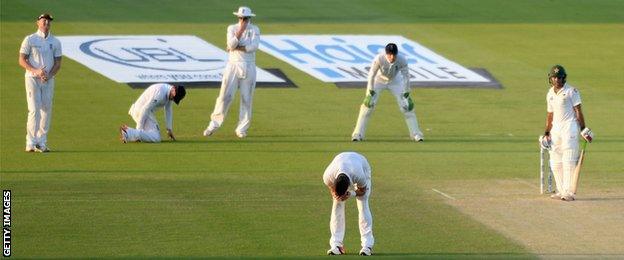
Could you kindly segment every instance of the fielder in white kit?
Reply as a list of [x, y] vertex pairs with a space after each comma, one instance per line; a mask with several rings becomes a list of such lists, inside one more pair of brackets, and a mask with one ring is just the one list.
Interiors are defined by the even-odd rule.
[[221, 126], [227, 114], [230, 105], [233, 100], [237, 89], [240, 89], [240, 106], [238, 126], [236, 127], [235, 134], [240, 138], [246, 137], [251, 123], [252, 111], [252, 101], [256, 83], [256, 76], [255, 53], [259, 45], [260, 37], [260, 32], [258, 27], [251, 23], [251, 17], [255, 17], [250, 8], [241, 5], [237, 12], [232, 13], [238, 17], [239, 23], [228, 26], [227, 31], [227, 42], [228, 62], [223, 73], [223, 78], [219, 95], [217, 98], [213, 113], [211, 115], [211, 120], [207, 127], [202, 134], [205, 136], [210, 136]]
[[418, 142], [422, 142], [424, 138], [423, 134], [420, 130], [414, 108], [414, 103], [410, 96], [409, 70], [406, 58], [402, 55], [398, 55], [398, 49], [397, 45], [393, 43], [388, 43], [385, 48], [385, 54], [380, 54], [375, 57], [372, 63], [368, 76], [368, 81], [365, 99], [360, 109], [356, 126], [352, 134], [352, 141], [364, 141], [366, 128], [369, 118], [374, 110], [376, 104], [382, 91], [386, 89], [390, 90], [395, 97], [402, 113], [404, 114], [405, 120], [409, 130], [410, 138]]
[[53, 19], [49, 14], [45, 13], [38, 16], [36, 24], [38, 28], [37, 32], [25, 37], [20, 47], [19, 62], [20, 66], [26, 70], [25, 77], [25, 84], [28, 109], [26, 144], [25, 152], [49, 152], [47, 145], [47, 137], [50, 126], [55, 81], [55, 77], [61, 66], [62, 50], [60, 41], [50, 33], [50, 27]]
[[123, 143], [132, 142], [161, 142], [159, 125], [154, 114], [155, 111], [164, 107], [166, 124], [167, 130], [167, 134], [172, 140], [176, 140], [172, 130], [173, 124], [172, 101], [178, 104], [185, 97], [186, 93], [185, 88], [180, 85], [173, 85], [165, 83], [158, 83], [150, 86], [144, 91], [134, 104], [130, 107], [129, 114], [136, 123], [136, 128], [132, 128], [125, 125], [120, 126], [120, 138]]
[[345, 231], [345, 201], [352, 196], [356, 197], [359, 216], [359, 227], [361, 238], [361, 248], [359, 255], [371, 255], [374, 243], [374, 239], [372, 229], [372, 215], [369, 206], [368, 200], [370, 196], [372, 187], [371, 178], [371, 168], [366, 158], [360, 154], [353, 152], [344, 152], [337, 155], [325, 170], [323, 177], [323, 182], [329, 189], [333, 199], [333, 203], [330, 224], [331, 237], [329, 242], [330, 248], [326, 253], [330, 255], [340, 255], [345, 253], [343, 242]]
[[593, 138], [593, 133], [586, 127], [583, 113], [581, 109], [581, 99], [579, 90], [566, 83], [567, 75], [564, 68], [560, 65], [555, 65], [551, 69], [548, 75], [551, 87], [547, 94], [547, 116], [545, 132], [542, 138], [546, 140], [546, 148], [550, 148], [550, 162], [558, 192], [550, 197], [567, 201], [573, 201], [576, 197], [570, 190], [571, 179], [579, 158], [579, 135], [587, 140]]

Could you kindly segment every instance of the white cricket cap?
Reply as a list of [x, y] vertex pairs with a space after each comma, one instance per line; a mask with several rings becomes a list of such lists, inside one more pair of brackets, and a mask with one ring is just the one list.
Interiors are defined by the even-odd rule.
[[250, 8], [245, 6], [240, 6], [237, 12], [233, 12], [233, 14], [239, 17], [255, 17], [255, 14], [253, 14]]

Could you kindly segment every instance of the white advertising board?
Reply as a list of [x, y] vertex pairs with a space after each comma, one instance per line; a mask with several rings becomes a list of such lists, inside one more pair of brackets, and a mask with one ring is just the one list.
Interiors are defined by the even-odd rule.
[[[125, 35], [119, 36], [107, 35], [105, 36], [58, 36], [57, 38], [61, 41], [64, 55], [107, 77], [116, 82], [123, 83], [186, 82], [221, 82], [223, 69], [227, 61], [227, 53], [213, 45], [195, 36], [189, 35]], [[257, 67], [257, 82], [281, 83], [285, 81]]]

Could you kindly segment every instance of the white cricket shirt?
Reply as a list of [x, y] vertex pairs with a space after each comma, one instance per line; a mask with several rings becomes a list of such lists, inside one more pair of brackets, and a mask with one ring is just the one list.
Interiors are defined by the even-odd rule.
[[[227, 48], [232, 50], [228, 52], [228, 62], [255, 62], [255, 53], [258, 48], [260, 39], [260, 31], [258, 27], [250, 23], [247, 26], [240, 39], [236, 38], [236, 33], [240, 27], [238, 23], [227, 26]], [[239, 46], [244, 46], [246, 51], [234, 50], [234, 49]]]
[[167, 129], [172, 129], [173, 118], [172, 117], [172, 105], [174, 101], [169, 99], [168, 95], [173, 86], [165, 83], [158, 83], [149, 86], [141, 95], [134, 104], [130, 107], [129, 114], [134, 118], [137, 123], [137, 129], [143, 129], [143, 125], [148, 117], [152, 116], [155, 111], [161, 108], [165, 107], [165, 118]]
[[365, 157], [355, 152], [343, 152], [336, 156], [326, 169], [323, 175], [323, 180], [326, 186], [332, 186], [338, 175], [342, 173], [346, 174], [351, 179], [351, 184], [357, 184], [358, 187], [365, 187], [371, 178], [371, 169], [369, 164]]
[[397, 54], [396, 57], [395, 62], [391, 63], [387, 60], [386, 56], [382, 53], [377, 55], [373, 60], [368, 76], [368, 82], [367, 89], [372, 89], [376, 80], [377, 81], [386, 84], [392, 81], [400, 71], [402, 75], [403, 81], [404, 86], [409, 90], [409, 70], [406, 58], [402, 54]]
[[553, 126], [557, 126], [565, 124], [576, 123], [577, 121], [576, 114], [574, 110], [574, 106], [581, 104], [581, 99], [579, 91], [575, 88], [566, 83], [561, 90], [556, 94], [553, 87], [550, 88], [547, 94], [547, 112], [553, 113]]
[[[20, 48], [20, 53], [23, 54], [28, 55], [28, 62], [33, 68], [38, 69], [45, 68], [46, 73], [49, 73], [53, 66], [55, 57], [62, 57], [62, 50], [60, 41], [49, 32], [46, 38], [44, 33], [38, 30], [34, 33], [25, 37]], [[26, 70], [25, 77], [37, 77], [34, 73]]]

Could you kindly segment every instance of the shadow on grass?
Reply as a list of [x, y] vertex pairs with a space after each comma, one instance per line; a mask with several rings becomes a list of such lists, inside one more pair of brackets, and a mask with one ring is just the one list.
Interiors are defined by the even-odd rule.
[[591, 197], [589, 198], [577, 198], [576, 201], [624, 201], [624, 197]]

